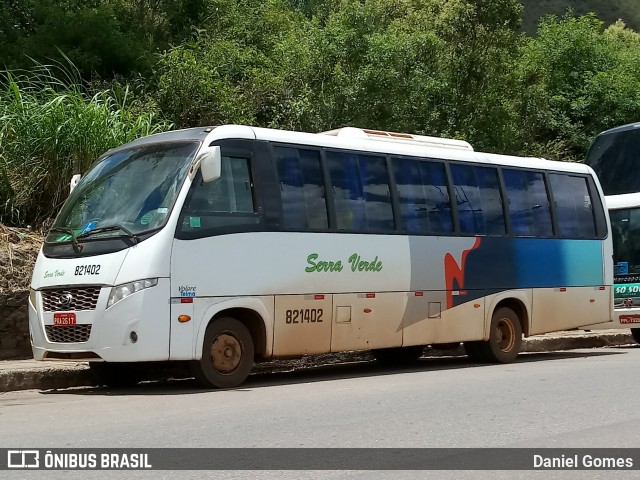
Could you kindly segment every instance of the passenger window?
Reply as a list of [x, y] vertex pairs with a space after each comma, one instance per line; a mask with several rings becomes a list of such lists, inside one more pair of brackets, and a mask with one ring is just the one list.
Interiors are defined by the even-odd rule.
[[319, 229], [323, 230], [328, 228], [326, 199], [324, 193], [324, 183], [320, 163], [320, 155], [318, 151], [292, 148], [278, 147], [274, 148], [280, 185], [284, 229]]
[[390, 197], [389, 180], [385, 158], [382, 157], [359, 155], [359, 167], [362, 180], [365, 202], [366, 224], [368, 230], [384, 230], [391, 231], [395, 229]]
[[449, 193], [444, 164], [415, 159], [401, 158], [392, 158], [392, 164], [397, 188], [400, 210], [400, 228], [409, 232], [432, 233], [449, 233], [453, 231]]
[[337, 226], [337, 230], [360, 231], [394, 230], [394, 224], [389, 191], [388, 177], [385, 159], [380, 157], [341, 152], [333, 152], [329, 151], [326, 155], [327, 164], [330, 172], [332, 185]]
[[497, 168], [456, 164], [452, 164], [451, 169], [461, 232], [479, 234], [505, 234], [504, 216], [498, 178]]
[[503, 175], [509, 206], [509, 213], [512, 231], [515, 235], [528, 236], [553, 236], [553, 231], [550, 210], [543, 173], [521, 170], [503, 169]]
[[562, 237], [585, 238], [595, 238], [596, 234], [595, 222], [592, 203], [587, 184], [587, 179], [583, 177], [574, 176], [563, 174], [551, 174], [550, 179], [557, 216], [559, 235]]

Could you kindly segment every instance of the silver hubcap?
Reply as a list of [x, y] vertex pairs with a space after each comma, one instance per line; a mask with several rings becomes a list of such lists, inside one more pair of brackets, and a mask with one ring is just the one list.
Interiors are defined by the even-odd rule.
[[225, 374], [233, 372], [240, 364], [242, 356], [242, 347], [236, 337], [228, 333], [221, 333], [213, 341], [211, 349], [211, 356], [215, 370], [221, 373]]

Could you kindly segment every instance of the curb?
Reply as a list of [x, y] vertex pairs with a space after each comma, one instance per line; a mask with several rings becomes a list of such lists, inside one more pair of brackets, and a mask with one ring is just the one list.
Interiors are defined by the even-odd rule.
[[531, 353], [550, 351], [567, 350], [587, 348], [598, 348], [612, 346], [629, 345], [633, 345], [637, 344], [631, 334], [625, 331], [602, 334], [587, 333], [570, 335], [570, 336], [536, 336], [524, 339], [523, 344], [522, 352]]
[[[44, 368], [31, 368], [27, 366], [23, 369], [14, 369], [6, 371], [0, 370], [0, 392], [36, 389], [41, 390], [58, 389], [83, 386], [95, 386], [96, 383], [86, 364], [79, 364], [73, 367], [65, 366], [60, 366], [55, 365], [48, 365]], [[2, 368], [2, 362], [0, 362], [0, 369]]]
[[[0, 361], [0, 392], [35, 389], [39, 390], [62, 389], [75, 387], [100, 386], [91, 373], [86, 363], [71, 363], [60, 364], [39, 362], [39, 367], [28, 366], [9, 369], [3, 369]], [[623, 332], [603, 333], [599, 334], [592, 332], [568, 333], [558, 336], [548, 335], [536, 336], [523, 339], [522, 353], [532, 353], [589, 348], [599, 348], [604, 347], [636, 344], [630, 333]], [[325, 364], [335, 363], [335, 354], [324, 354], [316, 364]], [[446, 352], [448, 356], [459, 356], [464, 355], [462, 348]], [[258, 370], [262, 372], [270, 370], [263, 365]], [[355, 355], [364, 359], [368, 352], [364, 354]]]

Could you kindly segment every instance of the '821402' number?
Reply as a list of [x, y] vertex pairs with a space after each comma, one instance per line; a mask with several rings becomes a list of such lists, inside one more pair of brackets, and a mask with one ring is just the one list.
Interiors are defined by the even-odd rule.
[[81, 275], [98, 275], [101, 267], [101, 265], [79, 265], [81, 266], [76, 266], [75, 270], [75, 274], [76, 276]]
[[294, 309], [290, 310], [286, 310], [285, 315], [285, 320], [286, 324], [314, 323], [322, 323], [323, 309]]

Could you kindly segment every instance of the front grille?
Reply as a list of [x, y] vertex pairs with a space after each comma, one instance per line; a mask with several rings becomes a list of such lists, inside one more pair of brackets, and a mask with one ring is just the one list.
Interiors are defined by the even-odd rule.
[[93, 310], [96, 308], [101, 286], [90, 286], [88, 287], [64, 288], [48, 289], [42, 291], [44, 311], [52, 312], [61, 311], [70, 311]]
[[92, 324], [79, 324], [81, 325], [69, 326], [60, 326], [46, 325], [45, 329], [48, 340], [53, 343], [83, 343], [89, 340]]

